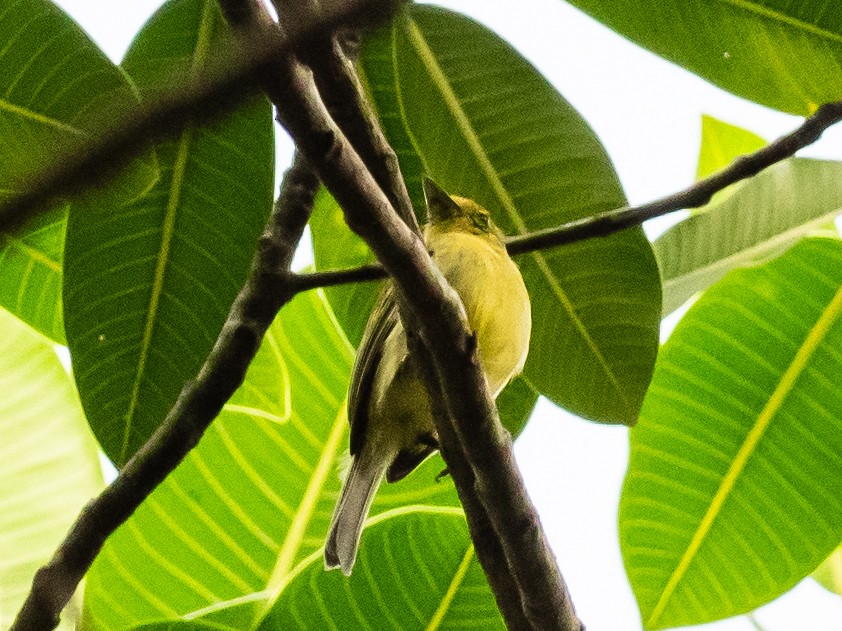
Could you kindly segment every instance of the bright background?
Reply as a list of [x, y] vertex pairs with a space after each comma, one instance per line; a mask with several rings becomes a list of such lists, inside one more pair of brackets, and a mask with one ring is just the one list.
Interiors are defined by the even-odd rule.
[[[798, 126], [800, 119], [761, 107], [733, 96], [626, 41], [561, 0], [519, 0], [515, 1], [451, 0], [437, 3], [473, 17], [497, 32], [528, 58], [587, 120], [608, 150], [632, 205], [682, 190], [693, 181], [699, 147], [701, 114], [708, 114], [772, 139]], [[590, 631], [639, 631], [641, 627], [638, 611], [621, 563], [617, 530], [617, 509], [628, 456], [627, 428], [597, 425], [577, 418], [542, 400], [516, 447], [518, 461], [580, 615]], [[788, 594], [755, 612], [755, 621], [742, 617], [691, 629], [710, 631], [842, 631], [842, 599], [807, 579]], [[135, 33], [164, 0], [58, 0], [115, 62], [119, 62]], [[800, 155], [842, 160], [842, 129], [840, 125]], [[278, 173], [288, 166], [293, 147], [281, 131], [278, 152]], [[675, 217], [647, 223], [646, 230], [652, 237], [676, 220]], [[306, 250], [296, 259], [299, 265], [313, 259]], [[675, 324], [675, 316], [663, 325], [665, 337]]]

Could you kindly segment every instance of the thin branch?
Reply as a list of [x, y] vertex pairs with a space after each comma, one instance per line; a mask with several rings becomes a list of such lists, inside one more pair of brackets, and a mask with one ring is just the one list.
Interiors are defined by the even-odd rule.
[[36, 573], [31, 590], [12, 627], [12, 631], [42, 631], [55, 628], [59, 622], [59, 615], [110, 534], [119, 527], [195, 446], [224, 404], [241, 384], [266, 330], [281, 307], [293, 297], [288, 272], [294, 251], [308, 220], [319, 181], [303, 158], [297, 158], [284, 179], [282, 190], [254, 258], [249, 278], [232, 306], [221, 333], [197, 377], [185, 384], [176, 403], [156, 432], [125, 465], [114, 482], [84, 508], [51, 560]]
[[635, 207], [625, 207], [567, 223], [558, 227], [510, 238], [507, 243], [507, 248], [513, 255], [557, 246], [595, 237], [603, 237], [627, 228], [638, 225], [649, 219], [682, 209], [699, 208], [709, 203], [714, 194], [737, 182], [752, 177], [768, 167], [794, 155], [799, 150], [817, 141], [826, 129], [842, 120], [842, 100], [822, 106], [797, 129], [753, 153], [738, 158], [727, 167], [681, 191], [650, 203]]
[[[814, 143], [831, 126], [842, 121], [842, 100], [824, 105], [796, 129], [755, 152], [736, 159], [731, 165], [679, 192], [639, 206], [619, 208], [565, 223], [556, 227], [507, 238], [507, 251], [514, 256], [598, 237], [605, 237], [640, 224], [650, 219], [681, 210], [701, 207], [709, 203], [713, 195], [731, 185], [754, 176], [763, 170], [783, 160], [794, 156], [797, 151]], [[297, 291], [384, 279], [387, 275], [379, 262], [354, 268], [321, 271], [296, 276], [294, 280]]]
[[265, 64], [272, 56], [295, 47], [305, 38], [323, 30], [332, 31], [337, 25], [353, 21], [376, 24], [395, 12], [396, 0], [321, 0], [317, 14], [297, 21], [294, 30], [288, 29], [283, 37], [251, 38], [241, 52], [228, 51], [208, 64], [209, 68], [201, 80], [190, 86], [177, 85], [158, 94], [154, 103], [136, 109], [104, 111], [98, 127], [102, 130], [96, 137], [50, 149], [56, 156], [49, 165], [25, 178], [27, 189], [8, 198], [0, 206], [0, 232], [11, 232], [21, 227], [33, 216], [48, 209], [51, 201], [60, 196], [72, 194], [100, 181], [104, 174], [111, 174], [131, 157], [148, 150], [148, 142], [177, 133], [188, 120], [204, 122], [233, 109], [254, 93], [265, 71]]

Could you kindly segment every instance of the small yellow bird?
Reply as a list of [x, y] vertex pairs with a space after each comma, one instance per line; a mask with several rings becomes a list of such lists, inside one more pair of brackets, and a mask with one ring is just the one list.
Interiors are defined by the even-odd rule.
[[[389, 483], [402, 479], [438, 448], [429, 397], [407, 348], [406, 333], [400, 320], [390, 285], [387, 285], [369, 319], [353, 368], [348, 398], [348, 414], [351, 427], [350, 452], [353, 460], [334, 513], [325, 548], [326, 569], [340, 567], [345, 575], [350, 575], [357, 553], [363, 524], [384, 474]], [[446, 194], [431, 180], [425, 178], [424, 187], [429, 222], [424, 229], [425, 242], [444, 277], [459, 295], [464, 305], [469, 325], [476, 335], [479, 358], [489, 390], [495, 398], [509, 381], [522, 370], [527, 356], [531, 330], [531, 305], [521, 274], [507, 253], [502, 232], [495, 226], [487, 210], [471, 200]]]

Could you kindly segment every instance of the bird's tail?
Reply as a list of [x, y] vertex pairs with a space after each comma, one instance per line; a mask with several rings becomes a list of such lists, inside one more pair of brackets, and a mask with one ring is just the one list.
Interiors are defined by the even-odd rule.
[[360, 455], [355, 458], [345, 482], [333, 516], [325, 547], [325, 565], [327, 569], [340, 567], [346, 576], [350, 575], [356, 558], [363, 524], [367, 516], [374, 496], [383, 477], [384, 467], [378, 463], [366, 463]]

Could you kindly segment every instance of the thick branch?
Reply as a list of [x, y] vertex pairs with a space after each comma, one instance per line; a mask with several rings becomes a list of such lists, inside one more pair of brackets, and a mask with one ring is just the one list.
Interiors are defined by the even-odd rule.
[[299, 50], [299, 56], [313, 71], [315, 81], [321, 97], [331, 116], [348, 139], [398, 214], [416, 233], [420, 231], [396, 155], [384, 134], [350, 59], [346, 55], [337, 35], [331, 37], [314, 37], [306, 40]]
[[31, 591], [13, 626], [11, 631], [42, 631], [55, 628], [59, 621], [59, 615], [110, 534], [119, 527], [180, 462], [197, 443], [224, 404], [241, 384], [266, 330], [282, 305], [289, 301], [294, 294], [289, 283], [289, 265], [310, 213], [319, 181], [302, 158], [297, 158], [285, 178], [281, 194], [260, 242], [248, 280], [232, 306], [222, 331], [198, 376], [184, 386], [176, 403], [156, 432], [126, 464], [114, 482], [85, 507], [51, 560], [36, 573]]
[[[492, 584], [492, 572], [499, 572], [500, 556], [495, 547], [500, 547], [517, 590], [519, 618], [505, 621], [510, 629], [555, 629], [567, 631], [583, 631], [584, 627], [578, 618], [565, 583], [556, 566], [555, 560], [515, 462], [511, 437], [500, 422], [497, 408], [487, 391], [487, 385], [479, 366], [476, 350], [476, 337], [464, 333], [464, 323], [442, 319], [432, 332], [433, 340], [424, 346], [415, 342], [414, 354], [431, 352], [436, 373], [433, 384], [452, 384], [432, 391], [439, 400], [436, 415], [450, 415], [453, 422], [437, 424], [443, 454], [464, 503], [459, 477], [472, 474], [463, 481], [469, 485], [468, 502], [465, 507], [472, 534], [477, 548], [478, 556]], [[503, 613], [513, 595], [494, 593]], [[444, 352], [453, 338], [461, 341], [456, 353]], [[468, 472], [453, 468], [452, 462], [469, 463]], [[482, 556], [480, 545], [486, 546], [492, 554]], [[463, 451], [450, 449], [457, 444]]]
[[[707, 204], [716, 193], [737, 182], [752, 177], [761, 171], [787, 158], [816, 141], [826, 129], [842, 120], [842, 100], [822, 106], [798, 128], [757, 151], [738, 158], [731, 165], [679, 192], [639, 206], [620, 208], [569, 222], [544, 230], [507, 238], [507, 249], [512, 256], [555, 247], [596, 237], [605, 237], [625, 229], [641, 224], [647, 220], [684, 209], [699, 208]], [[323, 271], [295, 276], [296, 291], [303, 291], [318, 287], [325, 287], [384, 279], [387, 275], [379, 262], [354, 268]]]
[[[298, 56], [312, 69], [319, 93], [332, 118], [343, 132], [399, 215], [415, 233], [421, 234], [399, 166], [396, 154], [386, 139], [354, 69], [340, 44], [338, 34], [331, 37], [313, 37], [299, 48]], [[454, 476], [465, 476], [458, 485], [464, 490], [460, 496], [479, 558], [483, 559], [486, 574], [508, 627], [514, 631], [530, 629], [530, 623], [524, 611], [518, 587], [507, 564], [505, 554], [482, 502], [474, 490], [474, 480], [470, 466], [457, 448], [447, 455]], [[439, 395], [436, 399], [434, 415], [445, 417], [448, 413]], [[459, 444], [452, 432], [443, 441], [448, 444]], [[430, 383], [436, 383], [435, 376], [431, 375]]]
[[[367, 242], [394, 280], [402, 311], [416, 327], [425, 346], [430, 352], [439, 381], [428, 385], [443, 389], [450, 414], [435, 419], [441, 437], [451, 434], [446, 426], [451, 418], [457, 427], [456, 438], [470, 437], [463, 425], [474, 421], [481, 410], [483, 428], [494, 427], [493, 445], [499, 445], [501, 429], [479, 367], [461, 303], [432, 262], [422, 241], [398, 216], [359, 156], [328, 115], [319, 99], [310, 71], [290, 56], [279, 56], [273, 69], [277, 84], [271, 87], [270, 97], [279, 107], [279, 118], [342, 208], [349, 226]], [[466, 454], [482, 456], [475, 462], [450, 457], [449, 468], [469, 467], [454, 475], [460, 497], [476, 494], [491, 519], [495, 534], [502, 543], [507, 565], [511, 569], [521, 598], [529, 601], [525, 608], [532, 629], [580, 629], [581, 625], [572, 610], [559, 572], [511, 457], [489, 458], [486, 451], [465, 450]], [[494, 505], [499, 503], [515, 512], [516, 521], [494, 519]], [[460, 441], [445, 447], [445, 456], [466, 448]], [[475, 475], [479, 485], [465, 489], [464, 483]], [[500, 485], [493, 488], [488, 484], [489, 479]], [[442, 379], [446, 375], [457, 375], [455, 379]], [[525, 514], [531, 514], [531, 520], [522, 519]], [[501, 500], [500, 493], [509, 495]]]
[[[409, 340], [415, 357], [423, 357], [424, 361], [418, 363], [428, 384], [433, 384], [434, 388], [430, 390], [432, 409], [435, 418], [449, 420], [438, 427], [442, 456], [448, 464], [448, 471], [460, 491], [459, 496], [464, 508], [472, 541], [477, 554], [509, 631], [530, 631], [533, 627], [525, 609], [524, 599], [507, 557], [506, 551], [480, 495], [476, 491], [477, 478], [463, 450], [450, 448], [460, 443], [449, 408], [427, 349], [416, 337]], [[566, 628], [561, 626], [552, 628]]]

